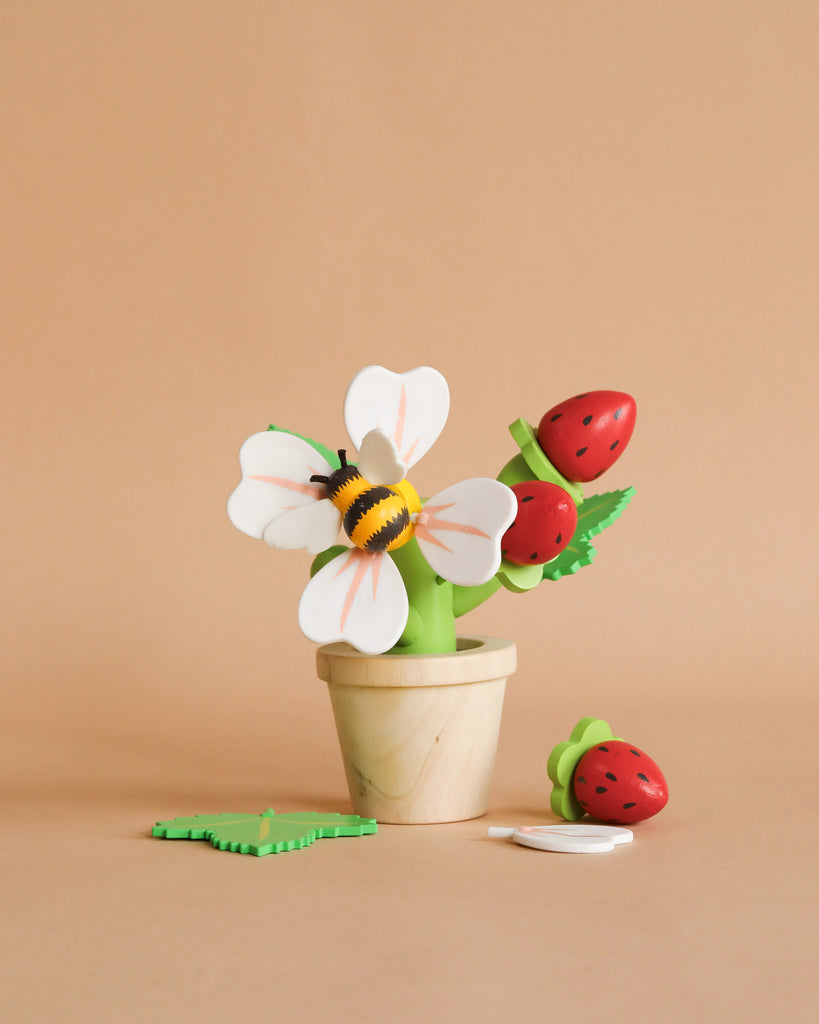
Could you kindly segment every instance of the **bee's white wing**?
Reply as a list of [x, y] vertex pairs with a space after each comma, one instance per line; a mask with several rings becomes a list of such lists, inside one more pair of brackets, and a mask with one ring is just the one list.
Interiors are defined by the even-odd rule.
[[405, 627], [409, 609], [407, 594], [401, 575], [392, 559], [385, 553], [372, 554], [353, 547], [331, 560], [311, 579], [303, 593], [299, 607], [299, 625], [305, 636], [319, 644], [345, 640], [364, 654], [381, 654], [395, 645]]
[[445, 379], [439, 372], [429, 367], [419, 367], [402, 374], [394, 373], [380, 366], [370, 366], [360, 371], [352, 381], [346, 395], [344, 409], [345, 424], [353, 444], [360, 450], [364, 437], [375, 428], [379, 428], [393, 440], [402, 460], [408, 468], [420, 460], [439, 436], [445, 424], [449, 409], [449, 390]]
[[229, 498], [227, 509], [230, 520], [241, 531], [255, 538], [261, 538], [265, 529], [271, 521], [286, 511], [313, 503], [326, 495], [323, 484], [309, 482], [311, 475], [330, 475], [334, 469], [310, 444], [297, 436], [280, 431], [263, 431], [250, 436], [241, 447], [239, 455], [243, 479]]
[[393, 485], [404, 479], [407, 467], [402, 459], [394, 442], [381, 428], [375, 428], [367, 433], [362, 441], [359, 453], [358, 469], [370, 484]]
[[487, 478], [473, 478], [454, 485], [431, 498], [422, 509], [415, 524], [415, 537], [427, 562], [443, 578], [461, 586], [476, 586], [488, 581], [499, 569], [501, 558], [501, 538], [517, 514], [517, 501], [511, 489], [495, 480]]
[[282, 549], [305, 549], [309, 552], [315, 554], [322, 551], [336, 542], [341, 524], [341, 513], [327, 498], [289, 510], [276, 517], [263, 531], [262, 539], [271, 546]]

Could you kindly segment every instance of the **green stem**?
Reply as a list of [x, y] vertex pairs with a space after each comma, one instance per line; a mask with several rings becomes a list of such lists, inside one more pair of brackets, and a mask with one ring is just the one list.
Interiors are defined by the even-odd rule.
[[501, 583], [497, 576], [493, 576], [489, 581], [481, 585], [469, 587], [453, 586], [453, 614], [457, 618], [472, 610], [493, 595], [500, 588]]
[[409, 616], [405, 630], [395, 647], [388, 654], [432, 654], [456, 651], [455, 616], [453, 612], [453, 585], [441, 579], [425, 560], [414, 538], [406, 544], [390, 553], [404, 580], [410, 604]]

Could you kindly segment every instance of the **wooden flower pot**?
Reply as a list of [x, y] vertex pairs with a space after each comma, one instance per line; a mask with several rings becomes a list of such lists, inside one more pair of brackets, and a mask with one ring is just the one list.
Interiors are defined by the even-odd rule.
[[386, 823], [430, 823], [463, 820], [483, 815], [487, 809], [498, 738], [506, 680], [516, 667], [516, 647], [511, 641], [480, 637], [463, 637], [458, 640], [458, 651], [439, 655], [363, 655], [342, 642], [324, 646], [317, 651], [317, 675], [328, 683], [354, 813]]

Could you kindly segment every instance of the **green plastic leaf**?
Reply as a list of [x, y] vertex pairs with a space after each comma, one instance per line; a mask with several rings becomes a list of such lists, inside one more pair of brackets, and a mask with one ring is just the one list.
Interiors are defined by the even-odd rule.
[[591, 563], [597, 552], [590, 542], [590, 538], [600, 533], [620, 516], [629, 503], [635, 492], [634, 486], [624, 489], [591, 496], [585, 499], [578, 509], [578, 523], [572, 541], [557, 557], [543, 566], [543, 579], [555, 581], [563, 576], [573, 574]]
[[302, 848], [311, 844], [318, 838], [374, 834], [377, 830], [376, 820], [332, 813], [301, 812], [277, 814], [270, 808], [260, 815], [236, 813], [224, 813], [177, 818], [157, 822], [152, 831], [153, 836], [171, 839], [206, 839], [217, 849], [259, 856]]
[[300, 438], [308, 443], [326, 459], [334, 469], [340, 468], [340, 461], [336, 452], [329, 449], [319, 442], [313, 439], [289, 430], [270, 424], [267, 429], [271, 431], [278, 431], [287, 433]]

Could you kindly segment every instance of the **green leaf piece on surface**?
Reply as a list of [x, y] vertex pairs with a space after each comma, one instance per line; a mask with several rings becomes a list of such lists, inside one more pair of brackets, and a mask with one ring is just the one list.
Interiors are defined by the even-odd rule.
[[578, 508], [578, 524], [572, 541], [557, 557], [543, 566], [543, 579], [555, 581], [563, 576], [573, 574], [592, 562], [596, 554], [596, 550], [590, 542], [590, 538], [598, 534], [614, 522], [621, 515], [635, 493], [634, 487], [587, 497]]
[[270, 808], [260, 814], [224, 813], [177, 818], [157, 822], [152, 831], [152, 836], [170, 839], [205, 839], [218, 849], [260, 856], [304, 848], [319, 838], [363, 835], [378, 832], [375, 819], [361, 818], [356, 815], [344, 815], [332, 813], [304, 812], [277, 814]]
[[300, 438], [308, 443], [326, 459], [334, 469], [340, 468], [340, 460], [336, 452], [329, 449], [321, 443], [313, 439], [289, 430], [270, 424], [267, 429], [270, 431], [275, 431], [284, 432]]
[[585, 812], [576, 799], [573, 789], [573, 779], [578, 763], [586, 752], [597, 744], [620, 739], [613, 735], [607, 723], [592, 716], [587, 716], [580, 720], [573, 730], [569, 739], [556, 745], [551, 752], [547, 764], [547, 773], [553, 785], [550, 801], [551, 810], [557, 815], [569, 821], [575, 821], [584, 816]]

